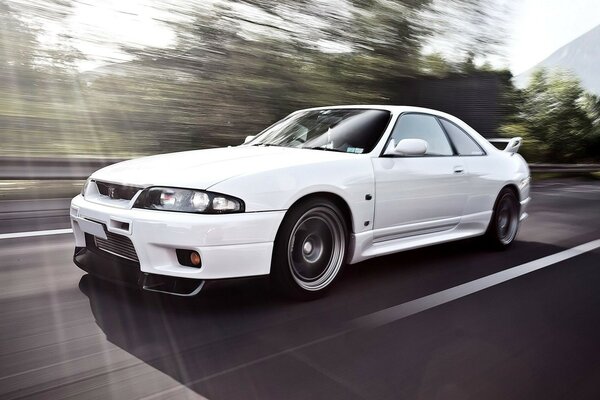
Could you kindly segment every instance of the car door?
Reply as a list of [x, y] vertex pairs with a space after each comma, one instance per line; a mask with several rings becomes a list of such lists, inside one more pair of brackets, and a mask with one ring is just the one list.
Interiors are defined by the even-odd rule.
[[372, 159], [374, 170], [376, 187], [374, 229], [374, 241], [381, 241], [451, 229], [459, 223], [468, 197], [468, 179], [462, 160], [457, 155], [438, 119], [433, 115], [422, 113], [404, 113], [397, 120], [388, 143], [397, 144], [400, 140], [413, 138], [425, 140], [428, 145], [427, 152], [421, 156], [408, 156], [384, 155]]
[[[457, 124], [445, 118], [438, 118], [445, 130], [453, 145], [456, 152], [464, 163], [469, 181], [469, 193], [463, 217], [484, 212], [491, 212], [497, 191], [498, 182], [494, 179], [490, 179], [490, 162], [484, 149], [461, 127]], [[463, 224], [467, 218], [463, 218]]]

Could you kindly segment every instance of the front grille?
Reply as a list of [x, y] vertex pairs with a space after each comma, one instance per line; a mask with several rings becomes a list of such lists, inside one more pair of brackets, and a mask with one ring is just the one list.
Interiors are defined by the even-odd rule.
[[131, 200], [139, 190], [143, 189], [135, 186], [122, 185], [113, 183], [99, 181], [95, 181], [97, 187], [100, 194], [108, 197], [112, 199], [116, 199]]
[[130, 239], [125, 236], [106, 231], [107, 240], [94, 236], [95, 247], [98, 249], [112, 254], [135, 262], [139, 262], [138, 256]]

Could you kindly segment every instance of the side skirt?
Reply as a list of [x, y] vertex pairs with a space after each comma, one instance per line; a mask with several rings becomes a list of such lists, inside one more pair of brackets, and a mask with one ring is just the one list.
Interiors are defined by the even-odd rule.
[[351, 264], [360, 262], [374, 257], [391, 254], [406, 250], [414, 249], [431, 245], [483, 235], [486, 231], [492, 215], [491, 211], [484, 212], [468, 215], [461, 218], [459, 223], [452, 228], [441, 231], [433, 232], [424, 232], [410, 236], [397, 237], [387, 240], [376, 239], [376, 235], [377, 231], [370, 231], [352, 235], [352, 243], [350, 247], [353, 253], [349, 262]]

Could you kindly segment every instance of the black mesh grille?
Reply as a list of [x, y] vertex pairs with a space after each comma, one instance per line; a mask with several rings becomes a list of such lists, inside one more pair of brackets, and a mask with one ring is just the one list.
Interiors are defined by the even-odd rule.
[[98, 249], [112, 254], [135, 262], [139, 262], [138, 256], [130, 239], [125, 236], [106, 231], [107, 240], [98, 237], [94, 237], [94, 243], [96, 248]]
[[131, 200], [134, 196], [141, 189], [140, 187], [123, 185], [99, 181], [95, 181], [98, 188], [99, 193], [112, 199], [118, 199]]

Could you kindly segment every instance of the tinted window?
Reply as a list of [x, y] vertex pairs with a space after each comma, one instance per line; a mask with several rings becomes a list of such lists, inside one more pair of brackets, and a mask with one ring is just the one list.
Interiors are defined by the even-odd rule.
[[455, 124], [449, 121], [444, 119], [440, 119], [441, 122], [449, 136], [456, 149], [460, 155], [483, 155], [484, 153], [477, 143], [465, 132], [459, 127]]
[[435, 117], [429, 115], [419, 114], [408, 114], [400, 117], [392, 133], [392, 137], [397, 145], [401, 139], [413, 138], [425, 140], [428, 145], [426, 155], [453, 155], [453, 152], [445, 134]]
[[250, 145], [266, 145], [324, 150], [354, 153], [360, 154], [370, 152], [380, 139], [390, 119], [390, 111], [367, 109], [326, 109], [300, 112], [289, 117], [277, 123], [263, 132], [253, 141]]

